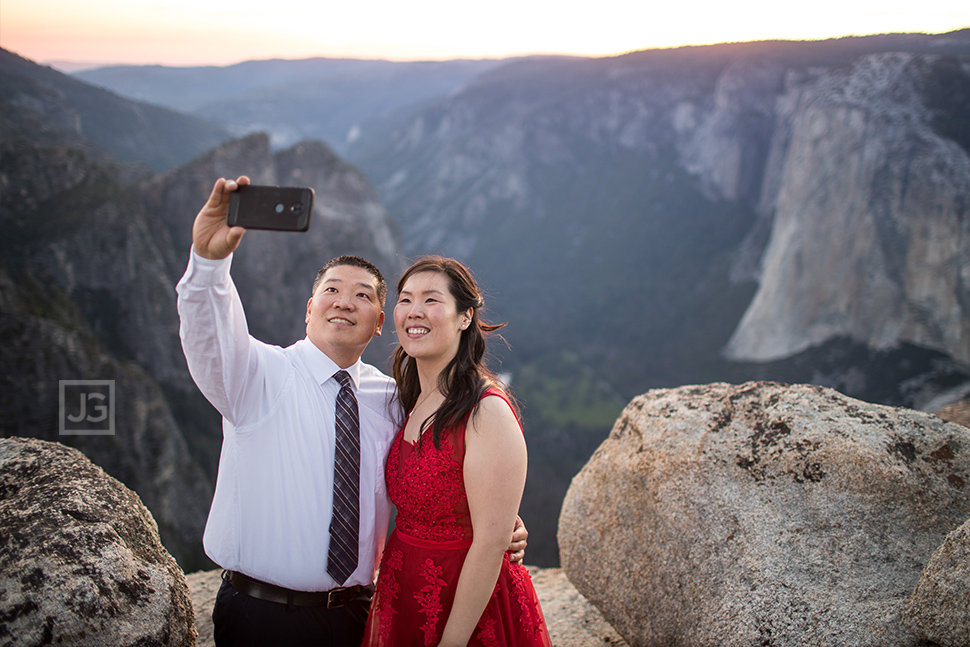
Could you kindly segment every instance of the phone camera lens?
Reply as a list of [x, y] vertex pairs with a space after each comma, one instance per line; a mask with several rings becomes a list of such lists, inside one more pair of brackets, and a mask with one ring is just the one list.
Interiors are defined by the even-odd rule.
[[279, 214], [283, 213], [285, 207], [282, 203], [278, 203], [275, 207], [275, 211], [278, 215]]
[[292, 204], [290, 209], [293, 214], [299, 216], [302, 212], [304, 208], [304, 204], [300, 202], [296, 202]]

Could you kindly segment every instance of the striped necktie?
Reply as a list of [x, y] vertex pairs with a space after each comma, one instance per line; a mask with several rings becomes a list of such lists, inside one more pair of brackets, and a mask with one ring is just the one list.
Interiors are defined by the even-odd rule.
[[347, 371], [338, 371], [334, 377], [342, 384], [336, 399], [336, 415], [335, 419], [336, 437], [334, 475], [333, 512], [331, 524], [327, 571], [338, 584], [343, 584], [356, 568], [358, 560], [359, 512], [359, 482], [360, 448], [358, 404], [351, 385], [351, 379]]

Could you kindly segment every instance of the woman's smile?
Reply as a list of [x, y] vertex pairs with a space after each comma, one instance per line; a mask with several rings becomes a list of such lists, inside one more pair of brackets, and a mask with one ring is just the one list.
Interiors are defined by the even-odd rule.
[[429, 271], [417, 273], [409, 278], [400, 293], [394, 312], [394, 319], [400, 344], [410, 356], [423, 359], [439, 359], [449, 362], [457, 353], [463, 321], [468, 315], [458, 313], [455, 299], [450, 291], [448, 278], [444, 274]]

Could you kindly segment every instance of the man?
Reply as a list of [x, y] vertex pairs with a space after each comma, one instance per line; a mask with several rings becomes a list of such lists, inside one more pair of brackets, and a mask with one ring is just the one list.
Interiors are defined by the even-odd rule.
[[[386, 284], [378, 269], [361, 258], [343, 256], [329, 262], [319, 272], [306, 308], [306, 338], [284, 349], [267, 345], [249, 336], [244, 311], [229, 275], [232, 254], [246, 230], [225, 224], [231, 192], [250, 181], [243, 175], [236, 181], [219, 179], [193, 224], [193, 249], [187, 270], [177, 286], [182, 344], [191, 374], [204, 395], [222, 413], [224, 437], [215, 492], [204, 536], [205, 552], [226, 571], [213, 612], [217, 645], [359, 645], [390, 516], [383, 472], [385, 459], [397, 428], [392, 415], [393, 380], [359, 360], [369, 341], [382, 333]], [[346, 449], [353, 445], [360, 472], [344, 482]], [[519, 560], [528, 534], [519, 526], [510, 548]], [[331, 534], [350, 526], [357, 537], [347, 540]], [[352, 423], [337, 417], [352, 409]], [[344, 512], [349, 501], [355, 510]]]

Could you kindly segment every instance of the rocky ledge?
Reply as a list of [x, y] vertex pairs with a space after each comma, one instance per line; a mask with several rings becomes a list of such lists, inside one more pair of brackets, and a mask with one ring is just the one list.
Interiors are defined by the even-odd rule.
[[[528, 567], [546, 618], [553, 643], [557, 647], [624, 647], [628, 645], [610, 624], [605, 621], [599, 611], [583, 597], [567, 579], [561, 568]], [[198, 647], [214, 647], [211, 613], [221, 581], [221, 572], [217, 570], [192, 573], [186, 576], [195, 613], [195, 625], [198, 632]]]

